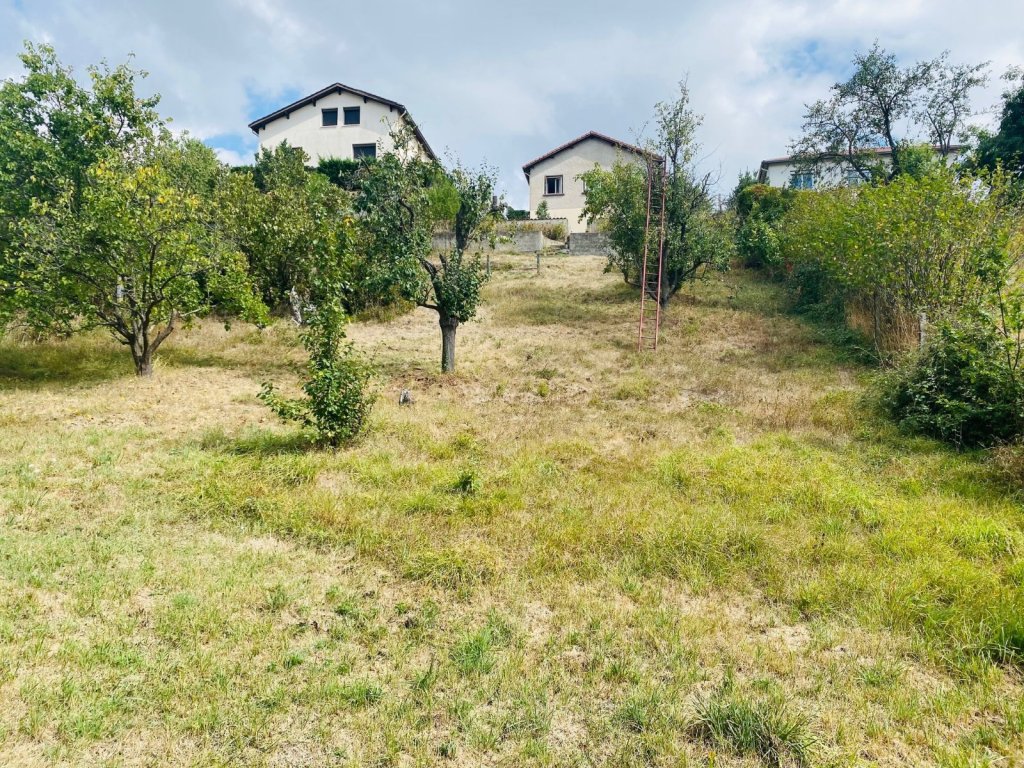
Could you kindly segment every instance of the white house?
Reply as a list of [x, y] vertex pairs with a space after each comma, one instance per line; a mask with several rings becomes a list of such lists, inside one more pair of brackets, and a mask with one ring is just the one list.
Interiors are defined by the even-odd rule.
[[596, 132], [591, 131], [550, 151], [523, 166], [523, 171], [530, 188], [530, 210], [533, 217], [542, 201], [546, 201], [550, 218], [567, 218], [569, 232], [587, 232], [587, 221], [580, 222], [579, 218], [584, 208], [584, 183], [577, 176], [598, 166], [608, 170], [619, 160], [629, 160], [643, 161], [647, 154], [641, 148]]
[[[820, 187], [853, 186], [863, 183], [864, 179], [856, 169], [844, 160], [826, 161], [819, 163], [812, 169], [800, 164], [795, 156], [789, 155], [762, 161], [757, 178], [758, 183], [779, 187], [790, 187], [796, 189], [811, 189]], [[891, 148], [879, 147], [864, 151], [874, 153], [886, 168], [891, 167], [892, 157]], [[946, 157], [947, 164], [952, 162], [964, 148], [958, 145], [952, 145]], [[938, 155], [941, 148], [933, 147]]]
[[378, 151], [388, 151], [394, 148], [390, 134], [392, 126], [403, 123], [412, 129], [419, 150], [432, 159], [436, 157], [421, 131], [402, 104], [340, 83], [335, 83], [251, 123], [249, 127], [259, 138], [260, 149], [270, 149], [285, 141], [306, 151], [313, 165], [326, 158], [357, 159], [376, 156]]

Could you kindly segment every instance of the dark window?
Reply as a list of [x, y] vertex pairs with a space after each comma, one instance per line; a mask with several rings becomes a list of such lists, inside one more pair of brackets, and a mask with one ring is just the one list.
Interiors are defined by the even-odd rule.
[[344, 107], [344, 125], [358, 125], [360, 122], [360, 107]]
[[562, 183], [563, 177], [560, 175], [556, 176], [549, 176], [545, 177], [545, 195], [559, 195], [563, 194]]
[[334, 108], [332, 109], [322, 109], [322, 126], [327, 127], [338, 126], [338, 109]]
[[376, 144], [355, 144], [353, 147], [353, 158], [357, 160], [362, 159], [369, 158], [371, 159], [376, 157]]
[[813, 189], [814, 185], [814, 175], [812, 171], [797, 171], [793, 173], [791, 184], [791, 187], [795, 189]]

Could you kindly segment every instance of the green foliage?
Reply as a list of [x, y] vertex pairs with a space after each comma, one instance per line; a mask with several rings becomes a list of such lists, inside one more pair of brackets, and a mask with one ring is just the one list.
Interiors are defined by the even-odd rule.
[[1024, 192], [1024, 69], [1016, 68], [1008, 71], [1004, 77], [1014, 85], [1004, 93], [998, 128], [995, 133], [982, 132], [973, 159], [973, 164], [977, 167], [993, 170], [1000, 167], [1010, 174], [1019, 193]]
[[958, 446], [982, 446], [1011, 440], [1024, 434], [1024, 385], [1018, 369], [1021, 352], [1014, 333], [1010, 338], [986, 315], [976, 315], [941, 324], [925, 349], [883, 380], [882, 403], [891, 416], [908, 431], [929, 435]]
[[273, 308], [289, 307], [295, 319], [301, 323], [305, 309], [326, 297], [341, 297], [348, 311], [362, 308], [362, 292], [372, 289], [360, 284], [352, 275], [357, 268], [353, 254], [354, 223], [350, 197], [321, 174], [306, 169], [307, 155], [299, 148], [291, 147], [285, 142], [271, 150], [263, 149], [258, 156], [253, 172], [231, 174], [222, 186], [218, 202], [231, 226], [235, 241], [248, 258], [252, 278], [266, 304]]
[[564, 223], [559, 222], [555, 224], [546, 225], [541, 229], [543, 236], [551, 240], [564, 241], [567, 236], [567, 229]]
[[934, 322], [953, 316], [963, 308], [982, 308], [1005, 283], [1020, 252], [1020, 219], [1007, 201], [1007, 179], [999, 174], [979, 179], [955, 175], [939, 168], [919, 179], [906, 174], [889, 185], [798, 194], [780, 230], [781, 254], [794, 275], [812, 279], [821, 300], [840, 303], [871, 318], [862, 330], [871, 336], [877, 353], [886, 355], [907, 345], [909, 331], [922, 311]]
[[[403, 151], [409, 138], [398, 131], [394, 135], [396, 151], [384, 154], [365, 169], [356, 203], [360, 227], [360, 244], [366, 256], [357, 279], [373, 286], [374, 295], [389, 295], [437, 311], [442, 332], [442, 371], [453, 371], [455, 334], [459, 324], [475, 317], [487, 271], [477, 254], [468, 254], [469, 245], [493, 231], [492, 199], [495, 173], [486, 167], [473, 172], [458, 166], [446, 173], [437, 163]], [[451, 226], [457, 235], [454, 251], [431, 255], [431, 236], [437, 226]]]
[[[713, 213], [710, 195], [711, 174], [698, 175], [693, 164], [698, 146], [694, 136], [703, 118], [690, 110], [687, 83], [682, 82], [677, 100], [656, 104], [655, 118], [657, 137], [649, 148], [645, 163], [619, 162], [609, 171], [597, 167], [581, 175], [586, 185], [584, 209], [580, 217], [592, 222], [603, 221], [614, 249], [609, 259], [609, 269], [619, 271], [628, 284], [639, 288], [644, 254], [648, 175], [655, 190], [665, 187], [665, 245], [661, 292], [663, 306], [688, 281], [697, 278], [707, 269], [726, 270], [734, 251], [734, 233], [728, 217]], [[653, 223], [649, 230], [648, 248], [657, 253], [659, 227]]]
[[303, 344], [309, 354], [308, 377], [303, 386], [305, 398], [289, 399], [279, 396], [271, 384], [265, 383], [258, 397], [282, 419], [296, 421], [315, 430], [320, 441], [334, 448], [351, 441], [365, 428], [373, 403], [373, 395], [367, 390], [372, 370], [357, 357], [350, 344], [344, 344], [345, 314], [338, 301], [328, 301], [315, 307], [307, 318], [308, 324], [302, 335]]
[[778, 697], [763, 701], [752, 701], [738, 695], [730, 675], [716, 692], [697, 703], [697, 718], [690, 731], [712, 745], [729, 748], [740, 754], [755, 755], [771, 766], [778, 766], [792, 762], [798, 765], [810, 764], [813, 739], [807, 729], [806, 719], [790, 712], [784, 700]]
[[[62, 195], [51, 201], [36, 200], [29, 215], [19, 220], [18, 239], [20, 246], [11, 275], [3, 283], [3, 292], [15, 306], [19, 320], [38, 330], [69, 333], [102, 326], [130, 348], [139, 375], [151, 374], [153, 354], [179, 323], [217, 309], [262, 323], [266, 312], [251, 288], [244, 258], [225, 235], [219, 211], [204, 192], [209, 182], [200, 172], [212, 168], [211, 151], [196, 143], [167, 141], [148, 149], [145, 158], [131, 162], [115, 156], [89, 167], [80, 192], [69, 182]], [[191, 161], [202, 158], [203, 166], [198, 172]]]
[[333, 184], [349, 192], [357, 192], [359, 185], [359, 170], [375, 159], [367, 158], [360, 160], [333, 157], [320, 159], [316, 170], [323, 175]]
[[542, 200], [538, 205], [535, 214], [535, 219], [544, 220], [550, 218], [549, 206], [546, 200]]
[[520, 209], [506, 208], [506, 219], [509, 221], [525, 221], [529, 219], [529, 211]]
[[788, 188], [779, 188], [761, 184], [746, 184], [734, 194], [734, 206], [737, 216], [737, 250], [745, 266], [757, 268], [778, 266], [781, 260], [780, 243], [777, 230], [781, 220], [791, 205], [795, 195], [794, 191]]
[[50, 47], [28, 45], [21, 59], [28, 73], [22, 81], [6, 80], [0, 94], [0, 323], [21, 322], [39, 331], [66, 334], [97, 327], [105, 328], [130, 350], [139, 375], [151, 374], [155, 351], [179, 323], [214, 310], [262, 322], [266, 311], [251, 288], [244, 256], [236, 249], [215, 198], [227, 174], [210, 149], [191, 139], [173, 140], [155, 110], [159, 97], [137, 98], [133, 87], [142, 74], [126, 66], [89, 68], [90, 88], [81, 87]]

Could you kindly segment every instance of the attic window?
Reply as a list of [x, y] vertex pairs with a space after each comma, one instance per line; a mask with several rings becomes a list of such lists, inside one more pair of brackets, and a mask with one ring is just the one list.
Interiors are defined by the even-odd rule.
[[360, 125], [360, 107], [344, 107], [344, 125]]
[[353, 144], [353, 159], [357, 160], [362, 159], [372, 159], [376, 157], [376, 144]]
[[562, 174], [555, 176], [545, 176], [545, 195], [563, 195], [563, 186], [562, 184], [563, 178]]
[[322, 127], [334, 127], [338, 125], [338, 108], [332, 108], [330, 109], [322, 109]]

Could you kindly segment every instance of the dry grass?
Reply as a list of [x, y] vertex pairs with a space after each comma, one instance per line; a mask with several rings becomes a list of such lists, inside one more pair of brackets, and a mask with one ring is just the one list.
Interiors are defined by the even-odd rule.
[[[1019, 758], [1024, 727], [1017, 616], [1024, 573], [1020, 504], [984, 457], [953, 454], [930, 442], [902, 440], [858, 405], [865, 372], [845, 363], [783, 310], [775, 287], [739, 272], [694, 287], [673, 302], [657, 355], [635, 355], [634, 296], [592, 258], [547, 258], [538, 277], [529, 257], [501, 257], [479, 319], [459, 330], [459, 373], [440, 376], [437, 319], [427, 312], [352, 327], [351, 336], [379, 364], [381, 397], [367, 438], [339, 453], [312, 450], [302, 435], [274, 421], [254, 398], [262, 380], [294, 381], [303, 358], [289, 326], [263, 331], [204, 323], [170, 341], [153, 381], [133, 380], [121, 350], [100, 337], [38, 347], [0, 345], [0, 765], [651, 765], [767, 763], [996, 765]], [[404, 387], [417, 399], [411, 408], [396, 404]]]

